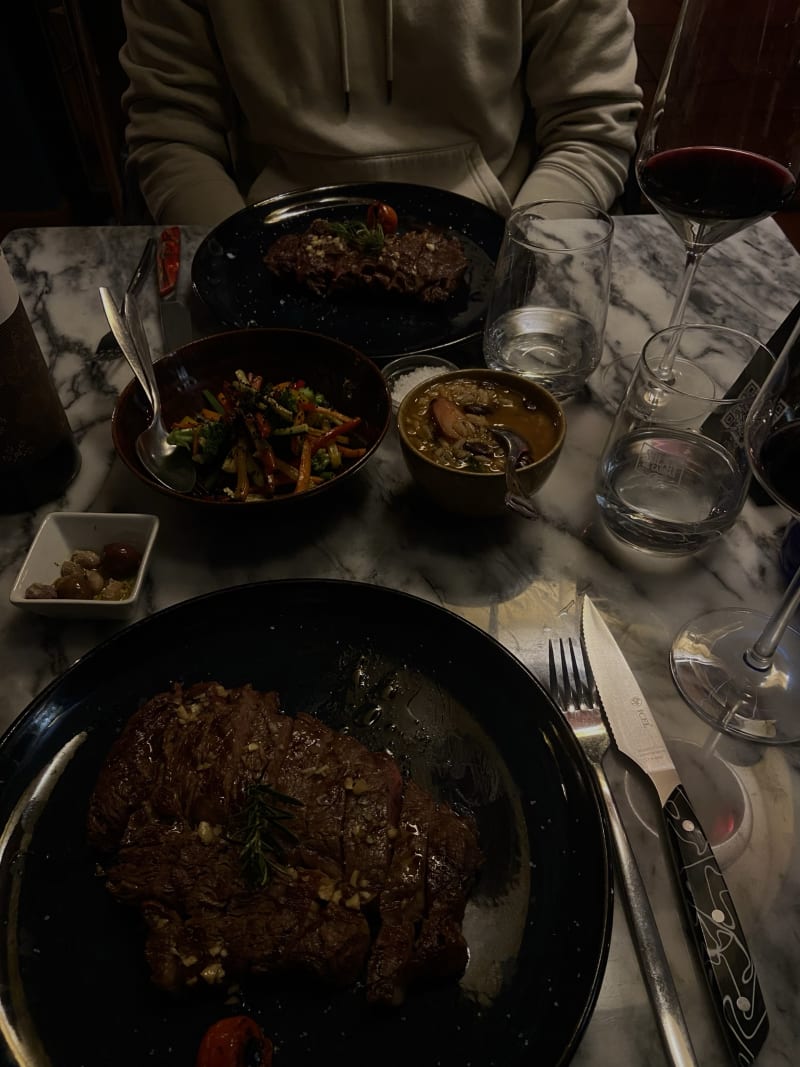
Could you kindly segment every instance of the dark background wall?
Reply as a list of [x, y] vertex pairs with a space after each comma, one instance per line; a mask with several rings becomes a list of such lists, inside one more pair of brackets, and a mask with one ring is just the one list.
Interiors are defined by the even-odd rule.
[[4, 102], [4, 120], [8, 127], [0, 175], [0, 234], [18, 225], [89, 224], [115, 220], [122, 212], [123, 113], [119, 101], [126, 82], [116, 56], [125, 34], [118, 1], [112, 0], [13, 0], [4, 16], [5, 33], [0, 41], [0, 97]]

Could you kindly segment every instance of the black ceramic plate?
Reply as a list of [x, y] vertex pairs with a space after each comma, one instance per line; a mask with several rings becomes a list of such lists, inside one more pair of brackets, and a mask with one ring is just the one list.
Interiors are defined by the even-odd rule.
[[[219, 224], [203, 241], [192, 262], [192, 281], [197, 292], [217, 320], [227, 327], [270, 326], [313, 330], [350, 344], [374, 359], [441, 347], [466, 340], [481, 331], [503, 231], [503, 218], [477, 201], [442, 190], [405, 183], [358, 183], [291, 192], [246, 208]], [[333, 220], [364, 219], [368, 205], [376, 198], [392, 205], [398, 213], [401, 229], [415, 223], [430, 223], [461, 239], [469, 262], [465, 286], [446, 303], [428, 307], [394, 295], [361, 297], [347, 293], [321, 298], [302, 287], [281, 282], [268, 273], [262, 259], [271, 243], [283, 234], [304, 231], [317, 216]]]
[[[122, 631], [75, 664], [32, 703], [0, 744], [0, 890], [4, 920], [1, 962], [0, 1021], [7, 1063], [35, 1067], [140, 1067], [147, 1063], [193, 1066], [200, 1037], [215, 1019], [243, 1011], [257, 1018], [276, 1043], [275, 1067], [312, 1067], [328, 1061], [420, 1067], [553, 1067], [569, 1061], [593, 1009], [606, 960], [612, 915], [608, 840], [593, 781], [573, 736], [544, 690], [516, 658], [478, 628], [423, 600], [373, 585], [331, 581], [278, 581], [238, 587], [182, 603]], [[307, 709], [377, 748], [388, 746], [402, 766], [435, 794], [475, 813], [486, 861], [464, 919], [471, 960], [462, 981], [410, 993], [404, 1006], [389, 1012], [368, 1008], [361, 985], [341, 991], [265, 981], [246, 986], [242, 1000], [230, 1006], [211, 994], [175, 1001], [149, 986], [137, 916], [108, 897], [83, 838], [86, 807], [99, 767], [126, 718], [146, 699], [172, 683], [211, 679], [279, 690], [286, 710]], [[400, 680], [398, 697], [382, 696], [389, 674]]]

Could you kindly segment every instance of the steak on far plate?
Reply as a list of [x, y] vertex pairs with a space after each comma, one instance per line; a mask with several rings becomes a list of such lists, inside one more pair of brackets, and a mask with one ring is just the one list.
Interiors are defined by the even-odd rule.
[[468, 263], [462, 244], [457, 238], [430, 227], [386, 235], [379, 250], [368, 251], [349, 240], [323, 219], [315, 219], [305, 232], [282, 235], [271, 244], [264, 258], [268, 270], [278, 277], [303, 285], [319, 296], [350, 290], [382, 292], [407, 296], [426, 304], [437, 304], [447, 301], [463, 283]]
[[[202, 985], [229, 985], [248, 974], [294, 973], [342, 987], [366, 974], [367, 999], [373, 1003], [399, 1004], [413, 983], [462, 975], [468, 955], [461, 928], [467, 896], [481, 859], [474, 819], [458, 814], [403, 777], [393, 759], [301, 712], [295, 718], [281, 712], [277, 693], [260, 693], [248, 685], [228, 690], [213, 681], [157, 694], [132, 716], [108, 756], [91, 797], [87, 826], [90, 843], [103, 857], [108, 889], [117, 899], [140, 910], [147, 928], [145, 952], [154, 984], [171, 992]], [[284, 837], [280, 866], [260, 885], [242, 863], [242, 839], [236, 832], [251, 789], [261, 783], [295, 803], [280, 808], [292, 837]]]

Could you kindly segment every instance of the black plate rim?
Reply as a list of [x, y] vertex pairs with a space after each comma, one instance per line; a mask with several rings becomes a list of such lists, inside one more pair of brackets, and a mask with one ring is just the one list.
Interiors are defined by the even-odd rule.
[[[553, 714], [548, 724], [556, 733], [593, 802], [593, 814], [597, 820], [603, 857], [605, 901], [601, 946], [593, 965], [590, 992], [560, 1057], [549, 1067], [563, 1067], [570, 1062], [582, 1039], [596, 1006], [606, 969], [610, 949], [614, 903], [614, 886], [610, 827], [596, 778], [581, 746], [547, 689], [530, 669], [504, 645], [480, 626], [444, 606], [411, 593], [378, 584], [335, 578], [286, 578], [247, 583], [211, 591], [166, 607], [119, 630], [82, 655], [34, 697], [0, 738], [0, 786], [5, 786], [9, 747], [13, 748], [28, 724], [65, 682], [66, 678], [102, 659], [107, 649], [136, 639], [136, 635], [149, 627], [154, 619], [165, 619], [194, 607], [246, 591], [268, 593], [275, 587], [316, 587], [333, 590], [338, 599], [346, 589], [370, 590], [416, 604], [420, 610], [437, 614], [451, 624], [468, 630], [487, 643], [523, 673]], [[0, 1049], [0, 1059], [5, 1067], [30, 1067], [29, 1061], [12, 1059], [8, 1046]], [[0, 1012], [0, 1041], [5, 1045], [5, 1007]], [[23, 794], [23, 789], [10, 807], [12, 812]], [[51, 756], [44, 761], [43, 767], [49, 766]], [[8, 822], [0, 834], [8, 830]]]

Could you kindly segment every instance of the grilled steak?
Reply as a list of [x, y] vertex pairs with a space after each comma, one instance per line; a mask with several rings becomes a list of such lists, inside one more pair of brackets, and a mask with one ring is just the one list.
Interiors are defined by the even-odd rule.
[[448, 300], [462, 283], [468, 263], [461, 243], [455, 238], [433, 229], [415, 229], [386, 236], [379, 251], [365, 251], [337, 232], [324, 220], [316, 219], [304, 233], [284, 235], [275, 240], [265, 255], [266, 266], [276, 276], [302, 284], [320, 296], [339, 291], [353, 290], [382, 291], [409, 296], [426, 304], [436, 304]]
[[[249, 686], [228, 690], [215, 683], [205, 683], [156, 695], [133, 716], [111, 750], [92, 794], [88, 818], [88, 840], [105, 858], [108, 889], [116, 898], [140, 909], [147, 928], [146, 955], [154, 984], [172, 992], [200, 984], [230, 983], [245, 975], [294, 972], [337, 985], [349, 984], [366, 971], [368, 1000], [397, 1005], [411, 982], [461, 975], [468, 959], [461, 927], [468, 891], [481, 859], [474, 823], [403, 779], [395, 762], [302, 712], [293, 718], [281, 712], [276, 693], [258, 693]], [[234, 831], [254, 783], [263, 783], [293, 801], [281, 863], [264, 885], [256, 884], [242, 864], [241, 840]]]

